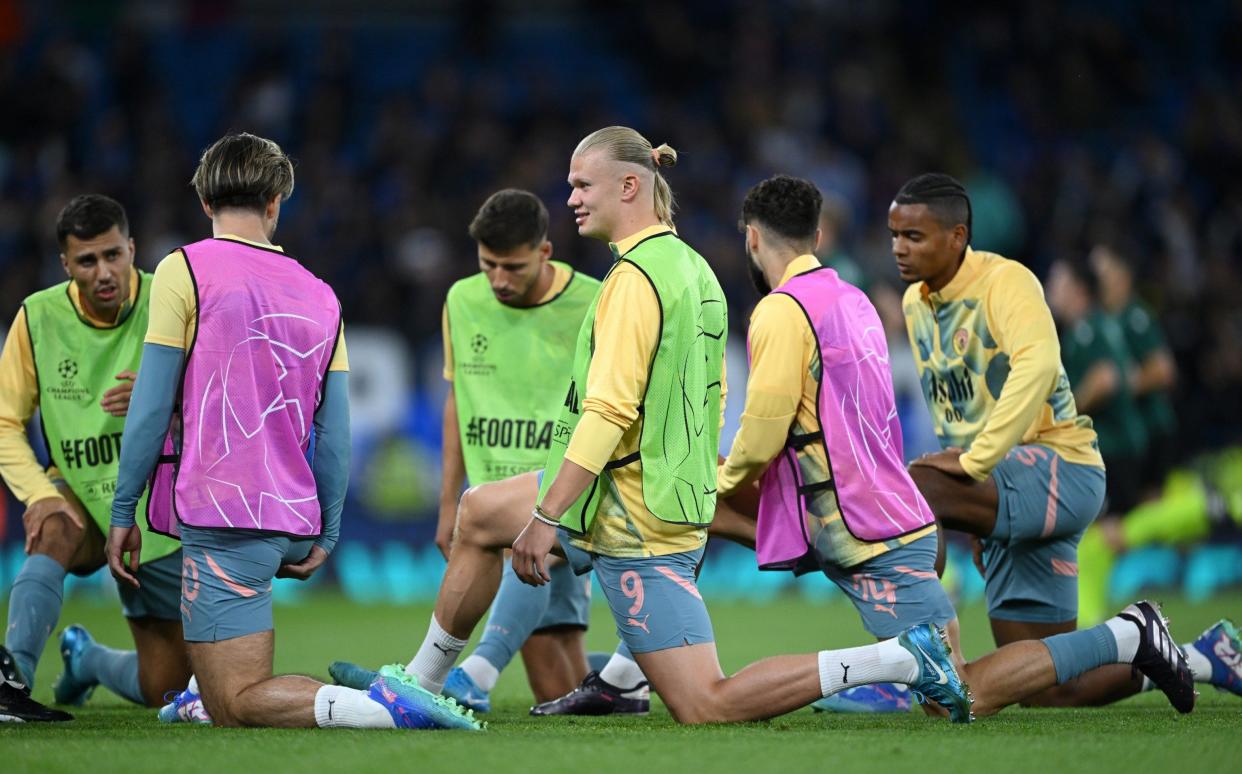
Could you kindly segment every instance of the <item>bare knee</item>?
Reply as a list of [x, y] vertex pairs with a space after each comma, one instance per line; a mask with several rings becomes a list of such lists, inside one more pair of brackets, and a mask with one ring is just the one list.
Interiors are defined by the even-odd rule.
[[733, 720], [727, 707], [716, 689], [717, 685], [711, 685], [697, 691], [685, 693], [671, 701], [667, 697], [661, 696], [674, 719], [680, 724], [691, 725], [729, 722]]
[[517, 534], [504, 534], [507, 514], [504, 507], [505, 499], [502, 492], [495, 489], [496, 484], [483, 484], [466, 490], [459, 501], [454, 542], [486, 549], [496, 549], [510, 545]]
[[64, 566], [68, 567], [84, 537], [84, 530], [69, 517], [62, 513], [54, 513], [45, 519], [38, 534], [32, 544], [32, 553], [46, 554]]
[[483, 524], [484, 509], [478, 491], [478, 487], [472, 487], [465, 490], [457, 503], [457, 526], [453, 532], [453, 543], [477, 543]]

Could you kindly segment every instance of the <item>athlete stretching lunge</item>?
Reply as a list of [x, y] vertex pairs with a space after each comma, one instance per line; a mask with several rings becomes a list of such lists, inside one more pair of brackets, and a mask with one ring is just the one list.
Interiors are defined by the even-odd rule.
[[847, 675], [850, 682], [905, 681], [968, 716], [968, 697], [934, 627], [925, 624], [888, 641], [857, 648], [767, 659], [726, 678], [720, 669], [708, 614], [694, 581], [715, 506], [716, 455], [726, 319], [723, 295], [707, 263], [672, 232], [672, 194], [659, 171], [677, 158], [667, 145], [655, 149], [631, 128], [609, 127], [587, 136], [572, 154], [569, 199], [581, 235], [608, 241], [616, 259], [580, 332], [571, 381], [541, 486], [535, 473], [468, 490], [459, 508], [457, 537], [425, 641], [405, 669], [430, 690], [439, 690], [470, 634], [486, 610], [499, 583], [503, 549], [512, 542], [514, 571], [535, 586], [549, 581], [545, 560], [558, 541], [577, 571], [596, 570], [620, 634], [675, 718], [684, 723], [743, 721], [780, 715], [847, 686], [840, 663], [860, 665]]

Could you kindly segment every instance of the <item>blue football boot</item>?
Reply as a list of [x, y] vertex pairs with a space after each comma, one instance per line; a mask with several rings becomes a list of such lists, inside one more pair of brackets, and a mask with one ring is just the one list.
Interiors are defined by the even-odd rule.
[[1227, 619], [1222, 619], [1203, 633], [1190, 645], [1205, 656], [1212, 666], [1210, 683], [1218, 689], [1242, 696], [1242, 640], [1235, 625]]
[[858, 686], [840, 692], [812, 703], [811, 708], [817, 712], [852, 713], [856, 714], [877, 713], [902, 713], [909, 712], [912, 706], [912, 694], [909, 688], [903, 685], [891, 683], [878, 683]]
[[490, 709], [490, 698], [489, 693], [478, 686], [468, 673], [460, 667], [454, 667], [449, 673], [443, 687], [442, 694], [453, 699], [460, 705], [477, 713], [488, 713]]
[[61, 634], [59, 648], [63, 663], [63, 671], [56, 680], [53, 686], [53, 695], [56, 704], [82, 706], [93, 692], [98, 682], [83, 679], [79, 676], [82, 654], [95, 643], [93, 638], [85, 628], [77, 624], [67, 627]]
[[951, 648], [943, 628], [930, 624], [921, 624], [903, 631], [898, 637], [898, 643], [913, 655], [919, 667], [919, 676], [916, 683], [910, 686], [914, 698], [921, 703], [931, 700], [948, 711], [953, 723], [968, 723], [974, 720], [972, 709], [973, 699], [966, 684], [961, 679], [950, 657]]
[[474, 719], [472, 711], [461, 707], [453, 699], [433, 694], [421, 687], [415, 676], [406, 674], [401, 664], [383, 666], [368, 691], [368, 697], [387, 708], [398, 728], [417, 729], [451, 729], [475, 731], [483, 731], [486, 725]]
[[158, 718], [161, 723], [181, 723], [212, 724], [212, 720], [203, 703], [199, 693], [188, 687], [180, 692], [171, 691], [165, 695], [165, 699], [168, 703], [158, 711]]
[[378, 676], [378, 671], [367, 669], [351, 662], [335, 661], [330, 664], [328, 671], [337, 684], [358, 690], [367, 691]]

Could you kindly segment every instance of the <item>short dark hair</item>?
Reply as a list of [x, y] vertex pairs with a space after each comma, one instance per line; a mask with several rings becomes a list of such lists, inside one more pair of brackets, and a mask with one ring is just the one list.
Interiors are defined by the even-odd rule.
[[523, 246], [534, 247], [542, 243], [548, 232], [549, 215], [542, 201], [532, 193], [518, 189], [504, 189], [489, 196], [470, 224], [468, 230], [470, 237], [490, 250], [503, 254]]
[[284, 200], [289, 198], [294, 188], [294, 173], [292, 161], [274, 141], [247, 133], [228, 134], [204, 150], [191, 182], [201, 200], [215, 211], [226, 209], [238, 209], [263, 212], [268, 202], [278, 195]]
[[785, 239], [800, 242], [814, 241], [824, 197], [811, 181], [786, 175], [776, 175], [757, 184], [748, 191], [742, 206], [742, 223], [747, 225], [757, 222]]
[[959, 224], [966, 226], [968, 242], [973, 232], [971, 202], [963, 185], [950, 175], [941, 173], [924, 173], [904, 183], [893, 200], [899, 205], [924, 204], [942, 226], [951, 228]]
[[100, 194], [82, 194], [71, 199], [58, 215], [56, 223], [56, 234], [59, 246], [64, 250], [68, 236], [72, 235], [79, 239], [87, 239], [95, 237], [108, 231], [115, 226], [124, 236], [128, 236], [129, 230], [127, 215], [121, 204], [110, 197]]

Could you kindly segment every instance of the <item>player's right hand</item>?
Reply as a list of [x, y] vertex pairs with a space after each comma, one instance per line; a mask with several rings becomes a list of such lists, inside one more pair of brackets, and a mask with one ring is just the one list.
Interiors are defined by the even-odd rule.
[[121, 383], [106, 391], [100, 402], [101, 408], [107, 413], [115, 417], [123, 417], [127, 415], [135, 380], [137, 375], [134, 371], [124, 370], [114, 376]]
[[[141, 532], [136, 524], [129, 527], [110, 526], [105, 552], [109, 568], [114, 578], [135, 588], [139, 588], [140, 584], [136, 577], [137, 570], [140, 564], [141, 542]], [[123, 558], [125, 553], [129, 554], [128, 567]]]
[[63, 496], [53, 496], [40, 499], [31, 504], [24, 513], [22, 518], [25, 535], [25, 553], [29, 555], [39, 536], [47, 519], [55, 514], [63, 514], [80, 529], [86, 527], [82, 518]]

